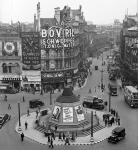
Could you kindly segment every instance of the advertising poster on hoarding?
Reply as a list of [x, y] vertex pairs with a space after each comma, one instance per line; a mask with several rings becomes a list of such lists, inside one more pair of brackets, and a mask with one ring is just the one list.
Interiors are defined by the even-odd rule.
[[75, 109], [77, 116], [78, 121], [80, 121], [84, 120], [84, 115], [83, 110], [81, 105], [77, 106], [76, 105]]
[[22, 37], [22, 62], [23, 66], [22, 69], [25, 70], [40, 70], [40, 66], [41, 54], [39, 46], [39, 33], [37, 32], [22, 32], [21, 39]]
[[63, 122], [73, 122], [73, 108], [71, 107], [63, 107]]
[[61, 107], [59, 106], [55, 106], [54, 109], [52, 117], [52, 119], [59, 120], [60, 115], [61, 111]]

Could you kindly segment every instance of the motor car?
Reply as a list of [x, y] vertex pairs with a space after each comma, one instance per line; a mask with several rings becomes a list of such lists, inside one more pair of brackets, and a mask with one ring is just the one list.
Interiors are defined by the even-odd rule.
[[125, 130], [125, 128], [123, 127], [116, 127], [116, 128], [112, 130], [112, 134], [109, 138], [108, 136], [108, 142], [113, 143], [115, 144], [124, 139], [126, 135]]
[[89, 96], [87, 97], [85, 97], [83, 103], [83, 107], [88, 108], [90, 108], [94, 109], [103, 110], [104, 109], [104, 105], [103, 100], [98, 98], [99, 97], [94, 97], [90, 96], [92, 97]]
[[115, 85], [111, 85], [110, 83], [109, 88], [111, 96], [117, 96], [118, 95], [117, 90], [117, 86]]
[[98, 70], [98, 66], [95, 66], [95, 70]]
[[29, 103], [29, 107], [31, 108], [35, 108], [44, 106], [44, 102], [43, 102], [39, 99], [33, 99], [35, 100], [30, 100]]
[[4, 124], [8, 121], [10, 120], [11, 116], [8, 114], [0, 114], [0, 130]]

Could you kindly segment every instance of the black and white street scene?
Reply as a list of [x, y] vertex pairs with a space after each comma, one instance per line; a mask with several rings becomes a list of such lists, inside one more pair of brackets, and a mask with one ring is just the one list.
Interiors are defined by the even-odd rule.
[[138, 0], [42, 0], [0, 0], [0, 150], [48, 150], [50, 149], [59, 150], [138, 150]]

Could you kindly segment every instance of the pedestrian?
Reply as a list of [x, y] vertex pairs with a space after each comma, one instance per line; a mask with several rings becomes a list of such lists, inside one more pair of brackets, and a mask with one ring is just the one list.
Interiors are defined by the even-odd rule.
[[24, 133], [22, 131], [21, 136], [21, 140], [23, 143], [24, 137]]
[[57, 130], [57, 125], [55, 125], [55, 133]]
[[91, 87], [89, 90], [89, 93], [91, 93]]
[[62, 140], [61, 133], [59, 131], [59, 140]]
[[38, 113], [39, 113], [37, 109], [36, 111], [36, 119], [38, 117]]
[[65, 142], [65, 135], [63, 131], [63, 139]]
[[51, 134], [51, 135], [54, 140], [55, 140], [55, 135], [53, 131]]
[[119, 126], [120, 126], [120, 118], [119, 116], [117, 121]]
[[8, 109], [11, 109], [11, 105], [9, 103], [8, 105]]
[[54, 148], [53, 143], [53, 139], [51, 137], [50, 143], [50, 147], [53, 148]]
[[105, 121], [105, 126], [107, 126], [107, 124], [108, 120], [106, 118], [105, 120], [104, 123]]
[[117, 126], [118, 123], [118, 119], [119, 118], [115, 117], [115, 122]]
[[25, 130], [27, 130], [28, 124], [26, 120], [25, 125]]
[[6, 94], [4, 99], [7, 103], [7, 96]]
[[50, 135], [48, 135], [48, 141], [49, 149], [51, 145], [50, 140]]
[[116, 110], [115, 116], [118, 118], [118, 112]]
[[30, 113], [28, 108], [27, 111], [27, 116], [30, 116]]
[[66, 137], [65, 142], [65, 146], [66, 144], [70, 145], [69, 138], [70, 137]]
[[25, 99], [23, 95], [23, 102], [25, 102]]

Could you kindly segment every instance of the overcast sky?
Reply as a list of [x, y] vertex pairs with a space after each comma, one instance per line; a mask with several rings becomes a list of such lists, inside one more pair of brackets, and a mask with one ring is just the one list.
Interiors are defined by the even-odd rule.
[[113, 23], [114, 19], [118, 19], [122, 22], [126, 13], [128, 8], [128, 14], [133, 15], [135, 15], [137, 11], [137, 0], [0, 0], [0, 21], [5, 22], [11, 22], [11, 20], [14, 22], [20, 21], [21, 22], [33, 22], [33, 16], [35, 12], [36, 14], [36, 6], [38, 1], [40, 2], [41, 13], [41, 17], [44, 18], [53, 18], [54, 16], [54, 8], [59, 7], [62, 9], [66, 5], [70, 6], [73, 9], [78, 9], [80, 4], [81, 6], [82, 4], [82, 11], [84, 12], [84, 16], [86, 21], [91, 21], [95, 24], [106, 24]]

